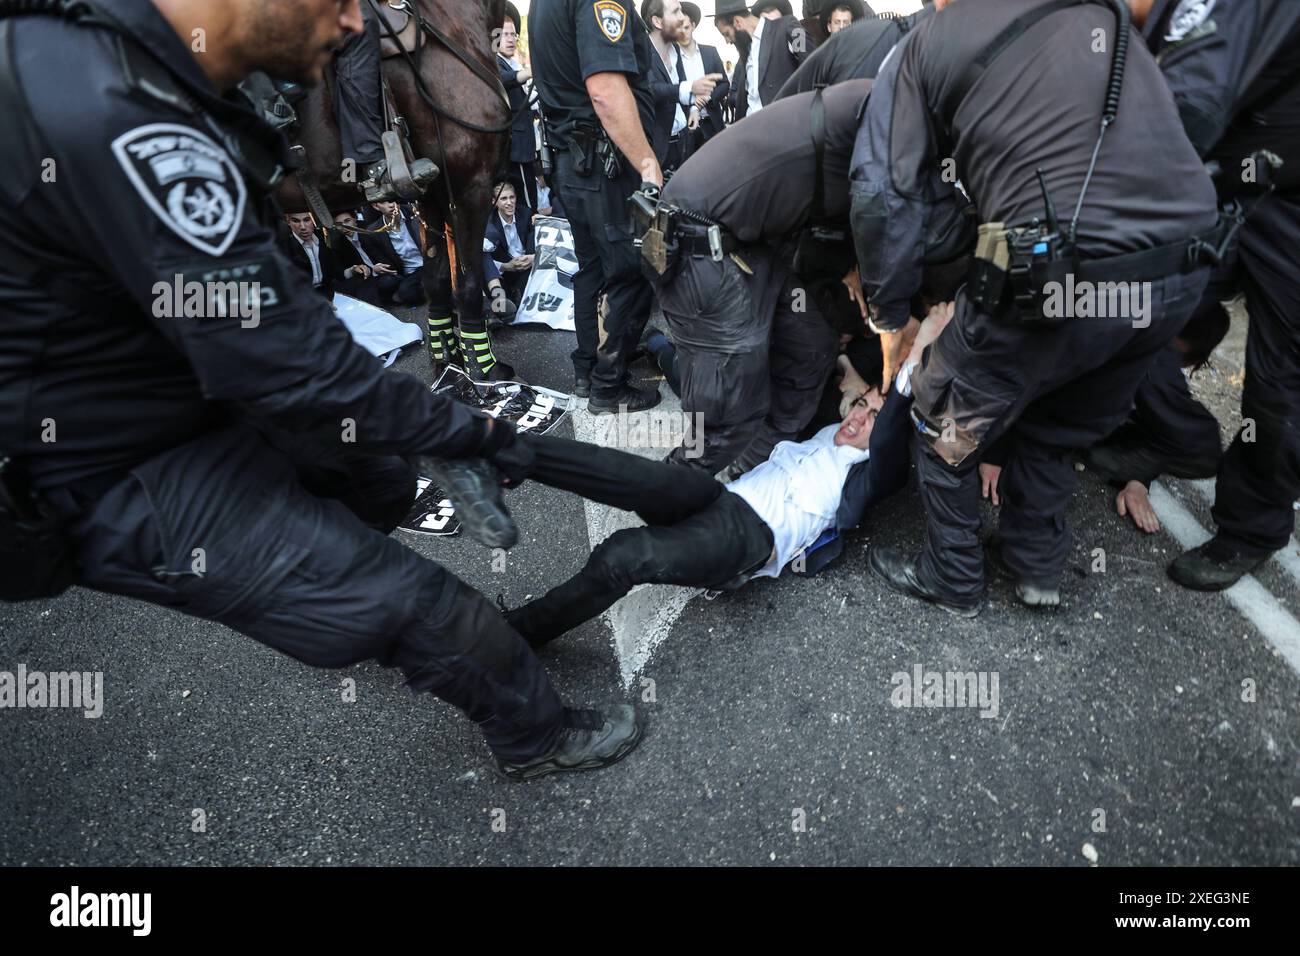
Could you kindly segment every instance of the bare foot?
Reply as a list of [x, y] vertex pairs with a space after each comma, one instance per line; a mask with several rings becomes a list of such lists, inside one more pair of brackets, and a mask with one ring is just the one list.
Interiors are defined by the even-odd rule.
[[1160, 530], [1160, 524], [1151, 505], [1146, 487], [1141, 482], [1133, 480], [1128, 482], [1117, 495], [1115, 501], [1117, 512], [1120, 516], [1128, 516], [1139, 529], [1147, 533], [1154, 533]]

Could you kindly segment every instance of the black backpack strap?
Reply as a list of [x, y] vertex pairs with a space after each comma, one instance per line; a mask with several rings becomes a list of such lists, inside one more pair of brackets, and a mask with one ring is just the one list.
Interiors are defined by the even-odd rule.
[[811, 133], [814, 146], [814, 186], [810, 221], [814, 224], [820, 223], [825, 218], [824, 195], [824, 181], [823, 160], [826, 134], [825, 121], [825, 107], [823, 99], [823, 88], [820, 84], [815, 90], [811, 110]]

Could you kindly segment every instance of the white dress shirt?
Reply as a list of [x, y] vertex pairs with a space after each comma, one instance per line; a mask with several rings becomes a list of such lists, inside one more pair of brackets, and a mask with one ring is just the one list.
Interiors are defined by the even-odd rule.
[[408, 270], [420, 269], [423, 265], [423, 257], [417, 245], [411, 237], [406, 224], [407, 220], [404, 214], [399, 214], [396, 223], [386, 231], [393, 242], [394, 248]]
[[320, 286], [323, 280], [323, 273], [321, 268], [318, 241], [314, 233], [309, 240], [304, 240], [295, 233], [294, 235], [306, 253], [310, 261], [312, 270], [312, 284], [314, 288]]
[[[773, 532], [775, 556], [753, 576], [777, 577], [786, 565], [813, 544], [824, 531], [834, 526], [845, 483], [852, 466], [869, 459], [869, 451], [833, 443], [840, 424], [831, 424], [804, 442], [781, 441], [765, 462], [728, 484], [727, 489], [745, 500]], [[903, 397], [911, 394], [910, 375], [916, 364], [908, 363], [896, 378], [896, 388]]]
[[[696, 42], [693, 54], [680, 47], [677, 48], [684, 70], [686, 80], [679, 84], [680, 96], [680, 102], [688, 117], [695, 98], [691, 93], [692, 84], [697, 80], [702, 78], [705, 74], [700, 47]], [[685, 119], [682, 125], [686, 125]]]
[[375, 265], [366, 252], [360, 240], [360, 236], [355, 233], [347, 233], [347, 240], [353, 245], [363, 263], [372, 269]]
[[760, 111], [763, 105], [759, 93], [759, 69], [761, 53], [761, 39], [767, 19], [760, 16], [751, 42], [749, 54], [746, 60], [747, 116]]
[[509, 255], [512, 259], [525, 255], [525, 249], [517, 228], [517, 217], [507, 224], [504, 217], [500, 217]]

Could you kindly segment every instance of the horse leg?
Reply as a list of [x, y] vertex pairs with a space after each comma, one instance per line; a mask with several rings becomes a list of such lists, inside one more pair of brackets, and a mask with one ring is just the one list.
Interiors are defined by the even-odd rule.
[[457, 336], [449, 249], [445, 240], [444, 227], [445, 217], [440, 205], [429, 195], [419, 201], [422, 217], [426, 227], [426, 263], [422, 275], [422, 285], [426, 294], [428, 342], [435, 377], [449, 365], [464, 370], [465, 366]]
[[463, 169], [458, 183], [460, 199], [451, 217], [453, 230], [463, 261], [459, 262], [458, 286], [455, 297], [461, 348], [467, 372], [477, 380], [503, 380], [514, 378], [514, 369], [496, 357], [485, 318], [484, 295], [486, 285], [482, 247], [482, 239], [491, 207], [491, 186], [492, 170], [481, 167]]

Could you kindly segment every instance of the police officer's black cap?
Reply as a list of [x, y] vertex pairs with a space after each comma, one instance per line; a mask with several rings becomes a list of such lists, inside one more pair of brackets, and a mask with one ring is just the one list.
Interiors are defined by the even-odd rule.
[[681, 6], [683, 11], [692, 21], [695, 27], [699, 27], [702, 17], [702, 13], [701, 9], [698, 5], [687, 0], [683, 0]]
[[718, 0], [715, 10], [711, 16], [716, 17], [748, 14], [750, 12], [746, 0]]
[[772, 8], [776, 8], [781, 12], [783, 16], [793, 16], [793, 9], [789, 0], [757, 0], [750, 9], [751, 13], [756, 16], [761, 16], [763, 11]]
[[506, 1], [505, 8], [505, 15], [514, 25], [517, 34], [522, 33], [521, 16], [517, 7], [512, 2]]

